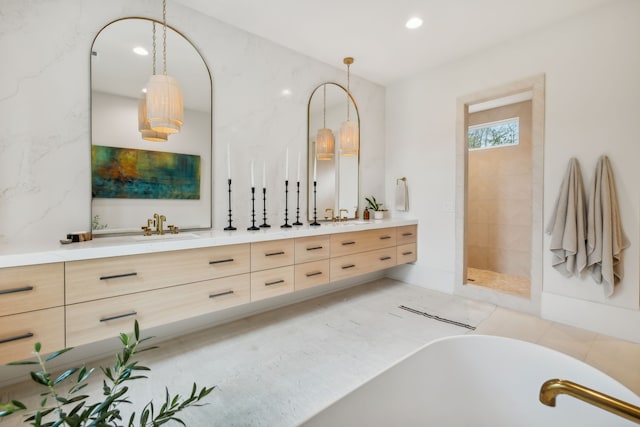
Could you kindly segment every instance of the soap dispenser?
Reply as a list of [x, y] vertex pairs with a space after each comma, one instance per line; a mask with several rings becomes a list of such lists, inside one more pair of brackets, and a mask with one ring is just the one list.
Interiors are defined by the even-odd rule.
[[363, 213], [363, 220], [369, 220], [370, 218], [370, 213], [367, 206], [365, 209]]

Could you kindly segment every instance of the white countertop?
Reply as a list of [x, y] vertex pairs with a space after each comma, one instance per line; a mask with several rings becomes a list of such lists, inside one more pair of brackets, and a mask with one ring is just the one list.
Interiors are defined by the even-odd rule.
[[244, 228], [233, 231], [214, 230], [198, 231], [185, 231], [176, 235], [150, 236], [135, 235], [114, 237], [97, 237], [90, 241], [63, 245], [58, 242], [53, 243], [50, 247], [24, 247], [18, 248], [0, 247], [0, 268], [81, 260], [116, 256], [141, 254], [246, 243], [313, 236], [418, 224], [417, 219], [403, 215], [381, 220], [352, 220], [342, 223], [322, 222], [320, 226], [311, 227], [307, 224], [286, 229], [282, 229], [277, 225], [257, 231], [249, 231]]

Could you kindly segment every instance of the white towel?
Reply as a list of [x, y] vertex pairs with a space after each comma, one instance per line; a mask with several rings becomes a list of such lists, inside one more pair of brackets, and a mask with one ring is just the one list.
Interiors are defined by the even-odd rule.
[[584, 199], [584, 188], [578, 162], [575, 158], [572, 158], [565, 174], [551, 219], [546, 229], [547, 233], [551, 235], [550, 251], [553, 253], [552, 266], [567, 277], [580, 274], [587, 265], [587, 256], [585, 240], [586, 232], [586, 209]]
[[408, 187], [406, 182], [406, 178], [396, 180], [395, 199], [395, 207], [397, 211], [409, 211], [409, 204]]
[[615, 286], [623, 277], [623, 262], [622, 251], [630, 245], [628, 238], [623, 232], [614, 180], [609, 160], [606, 156], [601, 156], [596, 167], [596, 174], [590, 189], [588, 209], [587, 231], [588, 268], [597, 284], [604, 283], [604, 291], [606, 296], [612, 296]]

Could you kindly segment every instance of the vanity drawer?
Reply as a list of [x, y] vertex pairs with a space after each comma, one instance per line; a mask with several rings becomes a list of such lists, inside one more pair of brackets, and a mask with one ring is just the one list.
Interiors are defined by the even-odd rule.
[[417, 260], [417, 243], [411, 243], [409, 244], [397, 246], [397, 264], [402, 264], [414, 262]]
[[0, 268], [0, 316], [7, 315], [64, 305], [64, 263], [59, 263], [27, 266]]
[[330, 262], [328, 259], [322, 260], [295, 265], [295, 291], [329, 283], [330, 279]]
[[183, 250], [141, 255], [136, 255], [68, 262], [66, 264], [66, 303], [70, 304], [144, 291], [250, 272], [249, 271], [250, 244], [243, 244], [219, 247]]
[[331, 235], [331, 257], [340, 256], [378, 249], [396, 246], [396, 232], [395, 228], [385, 228], [358, 232], [340, 233]]
[[0, 317], [0, 363], [4, 364], [13, 361], [21, 360], [33, 357], [32, 351], [35, 343], [40, 342], [44, 353], [50, 353], [65, 348], [64, 325], [64, 307], [56, 307], [47, 309]]
[[121, 332], [130, 333], [133, 329], [134, 319], [138, 320], [141, 328], [146, 329], [242, 304], [250, 302], [250, 274], [235, 276], [127, 295], [69, 305], [66, 309], [66, 337], [68, 346], [75, 346], [118, 336]]
[[295, 264], [319, 260], [328, 259], [330, 255], [330, 237], [325, 235], [326, 236], [315, 236], [295, 239]]
[[294, 266], [283, 267], [251, 273], [251, 301], [255, 301], [291, 292], [294, 290]]
[[354, 255], [338, 257], [331, 259], [330, 274], [332, 281], [344, 279], [392, 267], [396, 265], [396, 247], [392, 247], [373, 251], [365, 252]]
[[417, 225], [411, 225], [405, 226], [397, 227], [397, 237], [396, 242], [398, 246], [410, 243], [417, 243]]
[[284, 239], [280, 240], [252, 243], [251, 246], [251, 271], [257, 271], [291, 265], [294, 263], [294, 239]]

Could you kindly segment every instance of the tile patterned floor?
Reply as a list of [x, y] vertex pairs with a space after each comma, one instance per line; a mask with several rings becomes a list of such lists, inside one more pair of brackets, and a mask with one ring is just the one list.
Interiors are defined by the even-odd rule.
[[526, 278], [493, 271], [467, 267], [467, 275], [468, 285], [472, 285], [486, 287], [496, 291], [509, 294], [526, 298], [530, 298], [530, 280]]
[[[295, 426], [403, 357], [436, 338], [469, 333], [507, 336], [537, 343], [566, 353], [602, 370], [640, 394], [640, 345], [548, 321], [488, 304], [439, 293], [388, 279], [374, 282], [195, 333], [160, 344], [160, 349], [142, 354], [142, 362], [153, 368], [150, 379], [133, 384], [131, 395], [142, 404], [151, 398], [162, 400], [165, 384], [173, 392], [187, 392], [195, 379], [200, 385], [217, 385], [206, 406], [185, 413], [183, 419], [190, 426]], [[0, 389], [0, 402], [12, 397], [37, 403], [37, 396], [31, 384], [24, 383]], [[400, 304], [438, 316], [477, 326], [476, 332], [399, 309]], [[21, 418], [0, 420], [0, 426], [22, 425]], [[100, 393], [100, 383], [90, 385], [91, 393]], [[111, 363], [108, 359], [91, 365]]]

